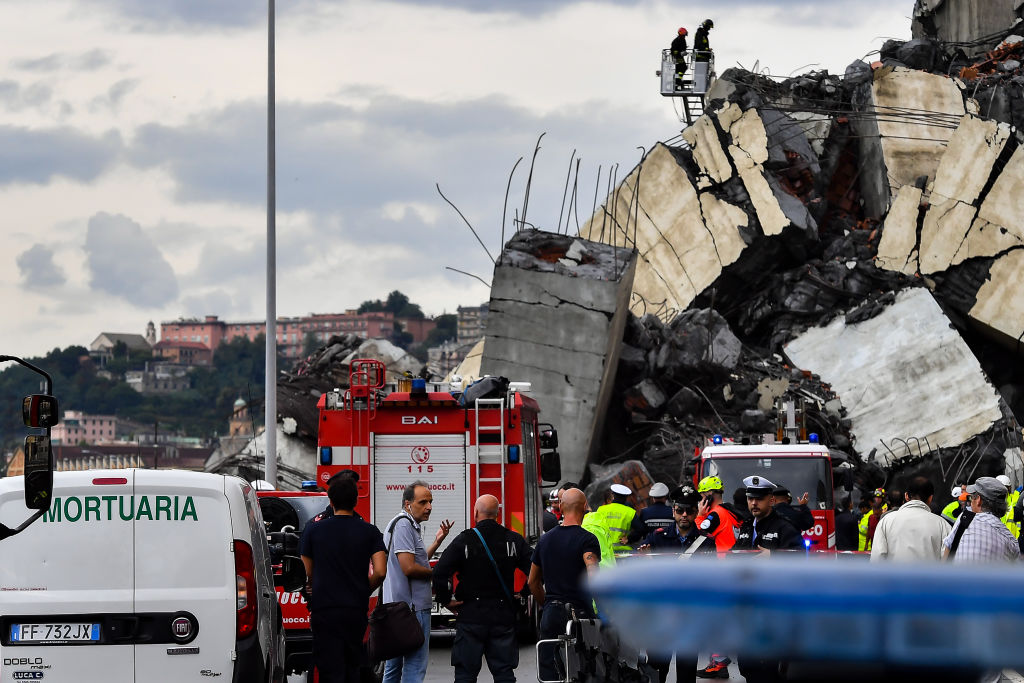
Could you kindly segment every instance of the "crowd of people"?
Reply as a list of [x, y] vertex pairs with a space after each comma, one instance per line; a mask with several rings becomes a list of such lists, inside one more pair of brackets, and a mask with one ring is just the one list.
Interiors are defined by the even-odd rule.
[[[451, 521], [443, 520], [427, 546], [420, 526], [430, 518], [433, 500], [429, 486], [420, 480], [404, 487], [401, 509], [382, 532], [356, 513], [358, 475], [348, 469], [332, 478], [328, 486], [329, 507], [306, 526], [300, 548], [309, 581], [307, 585], [316, 666], [322, 681], [359, 682], [368, 667], [363, 643], [370, 592], [383, 586], [383, 602], [407, 602], [425, 635], [422, 647], [384, 663], [384, 683], [422, 683], [427, 672], [431, 604], [434, 599], [457, 614], [451, 658], [456, 683], [473, 683], [485, 661], [495, 683], [513, 683], [518, 662], [516, 630], [520, 602], [515, 593], [516, 571], [526, 574], [528, 590], [541, 610], [539, 638], [558, 638], [570, 618], [597, 618], [599, 608], [586, 591], [586, 575], [616, 563], [616, 554], [671, 554], [806, 551], [802, 533], [815, 524], [806, 492], [794, 502], [790, 490], [760, 474], [750, 474], [727, 502], [722, 481], [716, 476], [703, 477], [695, 487], [656, 483], [649, 488], [650, 503], [638, 511], [627, 503], [633, 492], [621, 483], [612, 484], [599, 505], [592, 506], [576, 482], [566, 482], [550, 492], [544, 516], [544, 532], [532, 550], [522, 535], [499, 524], [500, 500], [484, 494], [474, 502], [474, 525], [455, 536], [432, 568], [430, 560], [452, 529]], [[847, 498], [842, 501], [836, 515], [837, 546], [869, 552], [871, 561], [952, 561], [960, 564], [1015, 561], [1021, 553], [1021, 497], [1003, 474], [956, 487], [954, 503], [939, 514], [933, 511], [934, 484], [924, 476], [911, 479], [903, 491], [872, 490], [858, 519]], [[664, 683], [674, 658], [678, 681], [729, 677], [730, 657], [712, 653], [706, 666], [698, 669], [696, 653], [660, 654], [649, 659]], [[750, 683], [779, 680], [779, 661], [739, 658], [739, 671]], [[538, 665], [543, 680], [561, 679], [555, 648], [540, 650]]]

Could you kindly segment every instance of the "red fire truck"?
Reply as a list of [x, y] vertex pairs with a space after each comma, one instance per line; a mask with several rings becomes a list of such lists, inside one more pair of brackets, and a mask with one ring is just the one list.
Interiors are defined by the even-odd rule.
[[[473, 525], [472, 507], [478, 495], [493, 494], [501, 503], [499, 522], [523, 535], [532, 546], [542, 533], [542, 481], [556, 481], [560, 478], [556, 430], [538, 422], [540, 407], [527, 393], [530, 384], [485, 377], [456, 397], [446, 384], [429, 383], [421, 379], [400, 380], [394, 388], [385, 388], [385, 366], [378, 360], [356, 359], [350, 365], [350, 389], [328, 392], [319, 398], [318, 459], [317, 477], [321, 487], [337, 471], [348, 467], [359, 473], [359, 496], [356, 511], [381, 529], [401, 510], [401, 497], [406, 484], [422, 480], [433, 492], [433, 510], [429, 521], [424, 524], [423, 537], [432, 539], [441, 521], [448, 519], [454, 523], [453, 530], [439, 551], [460, 531]], [[446, 626], [453, 615], [434, 606], [434, 627]], [[516, 591], [523, 587], [526, 576], [517, 576]], [[492, 390], [481, 392], [484, 382]]]
[[810, 552], [836, 552], [832, 465], [830, 452], [827, 446], [818, 443], [817, 434], [807, 434], [803, 418], [804, 414], [800, 401], [785, 401], [778, 405], [778, 422], [775, 434], [766, 435], [759, 444], [736, 443], [731, 439], [716, 434], [696, 456], [695, 484], [707, 476], [718, 476], [722, 481], [727, 502], [746, 476], [761, 475], [778, 485], [788, 487], [795, 500], [805, 492], [809, 493], [808, 505], [814, 518], [814, 526], [802, 535]]

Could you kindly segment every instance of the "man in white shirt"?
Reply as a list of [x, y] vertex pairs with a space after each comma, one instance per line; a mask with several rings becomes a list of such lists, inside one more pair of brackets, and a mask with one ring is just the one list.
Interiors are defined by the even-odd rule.
[[904, 495], [905, 503], [895, 510], [882, 516], [877, 526], [872, 544], [871, 561], [893, 560], [902, 561], [939, 561], [942, 555], [943, 541], [950, 531], [950, 525], [940, 516], [933, 513], [929, 505], [934, 494], [934, 486], [926, 477], [920, 476], [911, 480]]

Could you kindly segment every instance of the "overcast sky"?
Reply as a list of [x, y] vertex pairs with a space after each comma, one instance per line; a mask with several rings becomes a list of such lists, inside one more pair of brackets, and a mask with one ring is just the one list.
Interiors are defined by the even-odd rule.
[[[717, 23], [711, 36], [719, 72], [736, 64], [781, 76], [822, 68], [841, 73], [849, 62], [879, 48], [885, 37], [909, 38], [912, 0], [845, 3], [795, 0], [705, 2], [529, 0], [277, 0], [277, 309], [280, 317], [341, 311], [400, 288], [432, 315], [487, 301], [488, 287], [445, 266], [490, 279], [492, 263], [458, 216], [437, 194], [435, 182], [462, 211], [494, 255], [500, 249], [503, 203], [510, 170], [524, 156], [512, 180], [506, 232], [514, 209], [522, 207], [529, 163], [537, 136], [546, 132], [533, 176], [527, 220], [541, 228], [556, 228], [571, 151], [580, 158], [580, 225], [591, 211], [598, 172], [618, 163], [621, 179], [653, 143], [676, 136], [681, 128], [670, 101], [658, 95], [659, 54], [683, 24], [692, 31], [707, 16]], [[55, 347], [90, 343], [101, 331], [143, 333], [147, 322], [213, 314], [227, 320], [259, 320], [265, 316], [266, 0], [5, 0], [0, 3], [0, 136], [0, 299], [7, 302], [0, 352], [35, 357]]]

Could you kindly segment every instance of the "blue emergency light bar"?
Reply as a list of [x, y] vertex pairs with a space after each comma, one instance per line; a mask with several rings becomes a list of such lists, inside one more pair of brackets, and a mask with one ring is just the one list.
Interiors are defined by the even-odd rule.
[[712, 440], [714, 445], [722, 445], [723, 443], [723, 439], [722, 435], [718, 434], [714, 434], [716, 435], [713, 435]]
[[[629, 644], [655, 651], [734, 651], [751, 657], [859, 662], [934, 667], [1016, 668], [1024, 665], [1024, 649], [1019, 646], [1020, 633], [1024, 630], [1024, 594], [1020, 568], [1013, 565], [963, 565], [943, 563], [871, 563], [853, 560], [811, 559], [798, 550], [799, 555], [758, 558], [741, 555], [707, 559], [694, 557], [682, 567], [678, 557], [638, 557], [597, 573], [589, 584], [600, 611]], [[707, 577], [696, 590], [692, 582], [680, 581], [680, 574]]]
[[300, 490], [305, 491], [317, 491], [317, 482], [314, 480], [305, 480], [301, 482]]

